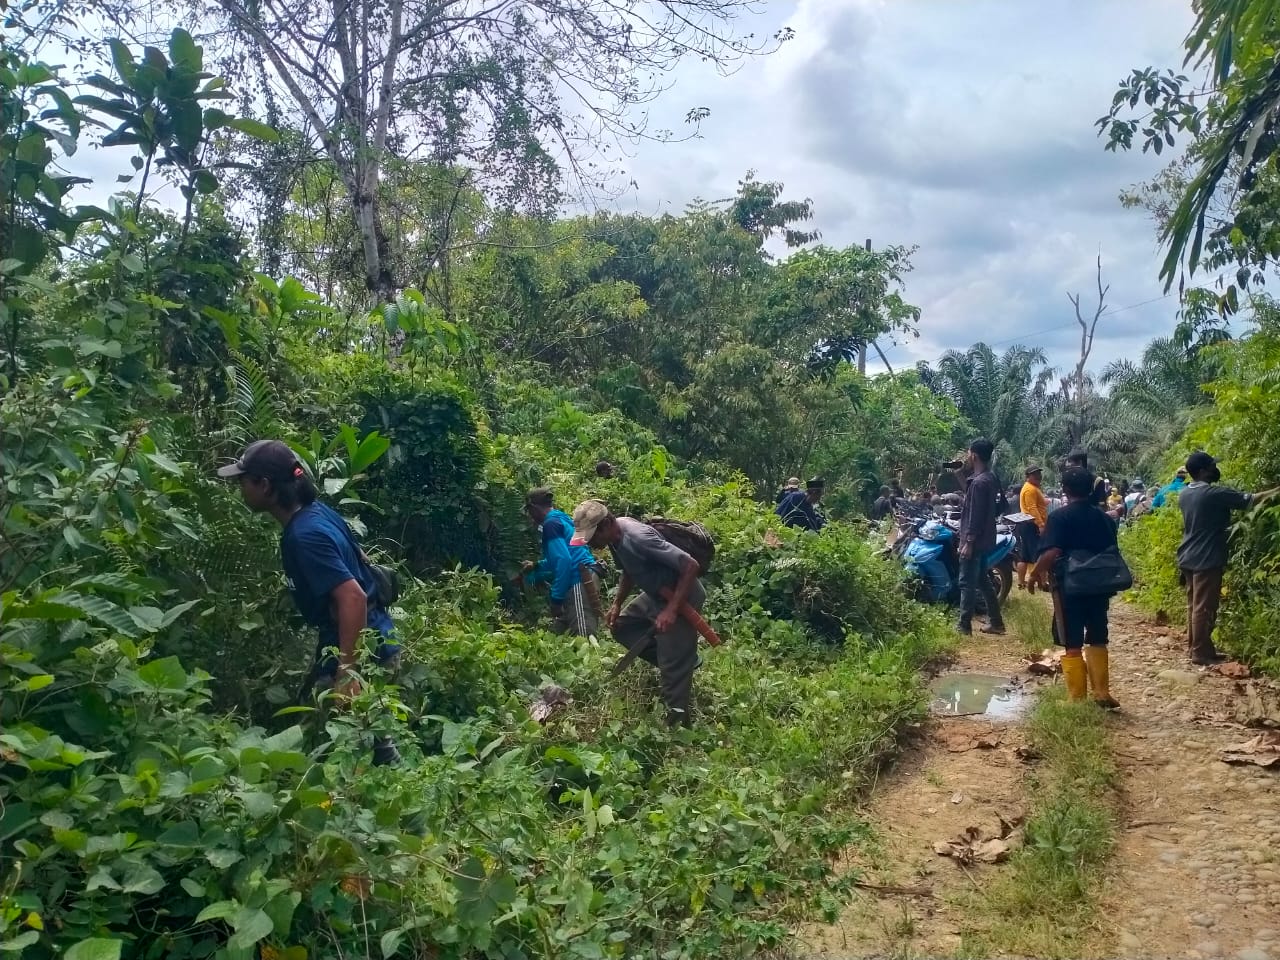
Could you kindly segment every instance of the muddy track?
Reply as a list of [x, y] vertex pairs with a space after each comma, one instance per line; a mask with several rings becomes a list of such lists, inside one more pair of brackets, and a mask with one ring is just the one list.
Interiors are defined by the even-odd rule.
[[[1105, 907], [1083, 939], [1082, 957], [1280, 960], [1280, 766], [1231, 765], [1220, 760], [1223, 749], [1249, 740], [1262, 731], [1239, 725], [1247, 715], [1248, 683], [1192, 667], [1183, 660], [1180, 631], [1157, 626], [1135, 610], [1118, 603], [1112, 617], [1112, 690], [1124, 709], [1109, 720], [1111, 746], [1122, 777], [1117, 799], [1120, 828], [1102, 899]], [[1024, 809], [1028, 768], [1015, 753], [1024, 741], [1018, 724], [970, 717], [931, 721], [917, 733], [901, 763], [872, 793], [864, 812], [876, 839], [849, 852], [844, 867], [856, 870], [864, 886], [835, 925], [809, 926], [800, 932], [797, 957], [950, 957], [961, 953], [973, 920], [963, 913], [968, 893], [980, 892], [1007, 868], [996, 864], [961, 867], [933, 853], [933, 843], [997, 816], [1014, 817]], [[974, 639], [962, 650], [953, 669], [1012, 675], [1020, 671], [1019, 643]], [[1253, 684], [1266, 697], [1280, 696], [1272, 684]]]

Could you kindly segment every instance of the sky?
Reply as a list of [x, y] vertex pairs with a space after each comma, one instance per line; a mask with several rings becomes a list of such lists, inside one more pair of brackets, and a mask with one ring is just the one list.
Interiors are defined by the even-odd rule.
[[[1158, 281], [1160, 259], [1153, 226], [1142, 211], [1124, 210], [1118, 192], [1155, 174], [1170, 157], [1106, 152], [1093, 122], [1106, 111], [1119, 80], [1135, 67], [1179, 65], [1192, 16], [1187, 0], [769, 0], [740, 26], [761, 36], [789, 26], [796, 36], [771, 55], [748, 61], [727, 77], [708, 64], [684, 62], [669, 79], [670, 87], [650, 109], [650, 128], [685, 132], [684, 116], [693, 107], [711, 110], [694, 140], [632, 145], [620, 184], [631, 184], [609, 206], [646, 214], [677, 213], [693, 200], [730, 198], [746, 171], [786, 185], [785, 197], [812, 199], [823, 243], [838, 247], [865, 242], [917, 246], [904, 295], [922, 310], [918, 339], [880, 343], [896, 370], [984, 340], [1000, 349], [1018, 342], [1042, 347], [1060, 370], [1075, 366], [1080, 334], [1067, 293], [1080, 291], [1082, 308], [1091, 315], [1096, 301], [1096, 257], [1110, 288], [1089, 366], [1096, 371], [1115, 358], [1139, 356], [1146, 341], [1172, 330], [1178, 301]], [[103, 202], [123, 164], [120, 154], [86, 147], [67, 166], [96, 180], [90, 202]], [[872, 353], [868, 370], [882, 368]]]
[[905, 298], [922, 309], [918, 338], [885, 350], [895, 369], [983, 340], [1001, 349], [1016, 341], [1043, 347], [1056, 368], [1074, 367], [1080, 334], [1066, 293], [1078, 291], [1090, 317], [1096, 301], [1096, 259], [1100, 253], [1111, 313], [1101, 318], [1089, 367], [1098, 371], [1111, 359], [1139, 356], [1146, 341], [1172, 330], [1177, 295], [1163, 296], [1154, 228], [1144, 212], [1122, 209], [1119, 191], [1157, 173], [1170, 156], [1106, 153], [1093, 124], [1107, 109], [1118, 82], [1134, 67], [1181, 65], [1183, 40], [1193, 20], [1188, 0], [777, 0], [749, 28], [758, 32], [791, 26], [796, 36], [774, 55], [754, 60], [726, 78], [704, 64], [684, 64], [652, 112], [654, 127], [681, 130], [688, 109], [705, 105], [711, 112], [694, 141], [632, 147], [633, 188], [614, 205], [644, 213], [677, 212], [692, 200], [730, 197], [749, 168], [762, 180], [783, 182], [788, 197], [812, 199], [823, 243], [838, 247], [864, 242], [917, 246]]

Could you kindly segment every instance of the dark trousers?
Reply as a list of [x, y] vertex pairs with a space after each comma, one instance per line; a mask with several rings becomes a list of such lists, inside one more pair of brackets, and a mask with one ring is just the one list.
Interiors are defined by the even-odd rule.
[[[689, 724], [693, 676], [698, 666], [697, 633], [694, 627], [681, 617], [677, 618], [671, 629], [663, 633], [656, 632], [654, 621], [666, 602], [642, 592], [629, 602], [618, 617], [612, 632], [615, 639], [629, 650], [641, 643], [639, 656], [658, 668], [663, 701], [668, 708], [668, 722], [673, 724]], [[690, 605], [700, 609], [704, 596], [700, 585], [695, 585], [688, 598]]]
[[1108, 616], [1110, 596], [1067, 596], [1055, 590], [1054, 601], [1058, 614], [1053, 621], [1053, 638], [1055, 643], [1068, 649], [1078, 651], [1086, 644], [1093, 646], [1106, 646], [1109, 638]]
[[959, 565], [960, 609], [960, 622], [966, 625], [970, 623], [977, 604], [977, 592], [981, 591], [986, 607], [991, 626], [1002, 626], [1003, 622], [998, 599], [993, 585], [989, 577], [980, 552], [976, 550], [968, 559], [960, 558]]
[[1213, 637], [1220, 601], [1224, 569], [1219, 567], [1213, 569], [1192, 571], [1182, 570], [1188, 597], [1188, 654], [1192, 660], [1208, 660], [1217, 655]]

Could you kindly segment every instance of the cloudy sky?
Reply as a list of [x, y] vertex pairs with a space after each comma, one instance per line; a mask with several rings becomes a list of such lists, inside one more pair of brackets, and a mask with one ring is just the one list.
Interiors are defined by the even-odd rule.
[[653, 112], [655, 126], [680, 130], [686, 110], [699, 105], [712, 109], [700, 139], [680, 144], [647, 144], [635, 150], [631, 165], [637, 185], [618, 205], [648, 213], [679, 210], [695, 196], [710, 200], [731, 196], [745, 171], [786, 184], [788, 195], [813, 199], [823, 242], [918, 245], [907, 297], [923, 309], [919, 338], [887, 351], [891, 363], [904, 366], [980, 340], [1003, 345], [1019, 341], [1043, 346], [1056, 366], [1073, 365], [1080, 337], [1066, 292], [1083, 290], [1082, 307], [1093, 303], [1095, 259], [1100, 251], [1114, 315], [1101, 319], [1091, 367], [1140, 352], [1145, 341], [1172, 328], [1177, 297], [1162, 298], [1153, 228], [1142, 212], [1122, 210], [1116, 198], [1121, 188], [1153, 175], [1168, 158], [1106, 153], [1092, 123], [1107, 109], [1118, 82], [1132, 67], [1181, 64], [1181, 44], [1192, 21], [1189, 0], [774, 0], [751, 29], [794, 28], [796, 36], [782, 51], [722, 78], [700, 64], [684, 67]]
[[[651, 112], [651, 128], [684, 131], [683, 117], [695, 106], [711, 109], [698, 138], [681, 143], [644, 143], [632, 149], [626, 177], [636, 183], [612, 205], [648, 214], [680, 211], [692, 200], [729, 198], [749, 168], [762, 180], [782, 181], [789, 197], [812, 199], [825, 244], [918, 245], [906, 298], [923, 309], [919, 338], [884, 348], [896, 368], [983, 340], [1002, 348], [1016, 341], [1043, 346], [1055, 367], [1073, 366], [1080, 339], [1066, 292], [1082, 291], [1082, 306], [1093, 307], [1095, 258], [1101, 252], [1111, 314], [1101, 320], [1090, 368], [1139, 353], [1146, 341], [1173, 328], [1177, 297], [1162, 295], [1153, 227], [1142, 212], [1121, 209], [1118, 191], [1155, 174], [1169, 157], [1105, 153], [1093, 124], [1108, 106], [1118, 81], [1134, 67], [1180, 65], [1183, 39], [1192, 21], [1189, 0], [767, 0], [743, 28], [762, 36], [789, 25], [796, 37], [772, 56], [750, 61], [727, 78], [699, 62], [683, 65]], [[88, 148], [69, 163], [74, 172], [96, 177], [95, 194], [112, 191], [122, 158]]]

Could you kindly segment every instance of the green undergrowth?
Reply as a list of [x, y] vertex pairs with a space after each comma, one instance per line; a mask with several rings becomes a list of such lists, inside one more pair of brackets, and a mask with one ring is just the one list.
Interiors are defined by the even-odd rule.
[[975, 957], [999, 954], [1042, 957], [1079, 957], [1085, 945], [1096, 940], [1104, 921], [1099, 896], [1117, 827], [1115, 795], [1119, 775], [1109, 748], [1105, 714], [1091, 703], [1070, 703], [1060, 686], [1043, 692], [1027, 721], [1030, 744], [1042, 755], [1029, 774], [1029, 816], [1025, 826], [1025, 843], [1015, 851], [1007, 868], [979, 894], [965, 897], [966, 916], [971, 924], [964, 937], [962, 954]]
[[[0, 559], [9, 584], [0, 613], [0, 804], [0, 945], [31, 958], [78, 957], [252, 960], [257, 957], [633, 958], [745, 957], [782, 946], [801, 917], [834, 917], [846, 890], [831, 870], [837, 854], [862, 830], [853, 802], [895, 750], [899, 731], [925, 712], [918, 670], [948, 642], [937, 612], [908, 600], [896, 566], [882, 562], [858, 525], [834, 524], [818, 536], [781, 528], [738, 476], [694, 478], [636, 426], [531, 388], [505, 412], [513, 430], [522, 409], [544, 428], [485, 436], [483, 468], [491, 485], [469, 503], [507, 502], [535, 480], [553, 483], [563, 504], [596, 493], [623, 510], [704, 519], [719, 542], [705, 609], [727, 644], [703, 651], [692, 730], [670, 732], [663, 726], [653, 670], [640, 663], [618, 679], [608, 673], [620, 650], [609, 640], [578, 640], [546, 632], [544, 597], [507, 598], [489, 572], [441, 568], [413, 582], [392, 614], [407, 654], [398, 680], [374, 676], [346, 712], [289, 705], [311, 639], [292, 619], [277, 570], [276, 529], [184, 453], [162, 412], [132, 431], [135, 393], [104, 371], [94, 389], [67, 400], [56, 377], [29, 383], [0, 401], [15, 490], [7, 534], [22, 550]], [[528, 705], [548, 682], [567, 689], [574, 701], [543, 726], [529, 719]], [[368, 766], [371, 735], [394, 735], [405, 761], [394, 769]], [[609, 439], [618, 477], [594, 480], [595, 437]], [[380, 463], [357, 476], [376, 510]], [[213, 529], [237, 550], [195, 549]], [[534, 549], [507, 520], [510, 551]], [[59, 430], [31, 413], [55, 401]]]
[[1146, 514], [1121, 529], [1120, 543], [1123, 554], [1134, 576], [1134, 588], [1125, 594], [1125, 599], [1151, 614], [1162, 614], [1174, 623], [1186, 623], [1186, 600], [1176, 563], [1176, 552], [1182, 536], [1182, 520], [1175, 494], [1158, 510]]
[[1048, 597], [1039, 594], [1029, 595], [1023, 592], [1014, 592], [1008, 597], [1002, 608], [1002, 613], [1011, 636], [1017, 637], [1024, 654], [1031, 655], [1040, 653], [1047, 647], [1052, 645], [1052, 607]]

